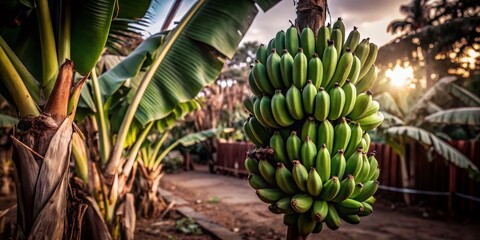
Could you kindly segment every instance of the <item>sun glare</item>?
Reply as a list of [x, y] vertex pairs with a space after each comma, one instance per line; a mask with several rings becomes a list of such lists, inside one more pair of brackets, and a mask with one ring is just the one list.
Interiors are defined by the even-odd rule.
[[391, 80], [391, 84], [396, 87], [401, 87], [410, 86], [410, 82], [412, 81], [413, 77], [413, 70], [411, 66], [409, 66], [405, 68], [398, 65], [397, 65], [392, 69], [388, 69], [385, 74], [387, 75], [385, 76]]

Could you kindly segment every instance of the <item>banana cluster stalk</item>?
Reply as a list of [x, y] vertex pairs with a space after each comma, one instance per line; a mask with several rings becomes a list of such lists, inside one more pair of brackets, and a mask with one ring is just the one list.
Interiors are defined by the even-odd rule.
[[341, 17], [332, 26], [324, 26], [319, 29], [317, 37], [309, 27], [299, 31], [293, 26], [285, 31], [279, 31], [267, 46], [261, 45], [258, 49], [255, 64], [251, 66], [248, 82], [254, 96], [245, 99], [244, 104], [250, 115], [244, 125], [244, 131], [247, 136], [257, 147], [249, 152], [245, 165], [250, 174], [248, 182], [262, 201], [269, 204], [269, 210], [275, 214], [284, 214], [284, 224], [288, 226], [296, 226], [303, 237], [320, 232], [324, 222], [331, 230], [339, 229], [340, 219], [351, 224], [358, 224], [361, 218], [372, 213], [373, 196], [378, 188], [379, 167], [374, 152], [367, 154], [370, 144], [370, 138], [367, 132], [379, 126], [385, 117], [379, 111], [379, 103], [371, 98], [373, 93], [369, 90], [375, 82], [378, 72], [374, 63], [377, 55], [378, 47], [367, 38], [360, 40], [360, 34], [356, 26], [347, 36]]

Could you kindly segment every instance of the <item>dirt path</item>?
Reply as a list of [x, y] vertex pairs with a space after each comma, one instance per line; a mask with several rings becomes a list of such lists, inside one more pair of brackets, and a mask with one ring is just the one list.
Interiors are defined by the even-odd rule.
[[[282, 215], [275, 215], [269, 212], [266, 204], [258, 199], [246, 180], [225, 176], [215, 175], [199, 170], [167, 175], [164, 179], [164, 188], [183, 198], [189, 202], [191, 207], [233, 231], [238, 231], [244, 239], [284, 239], [285, 227], [282, 223]], [[450, 222], [426, 219], [407, 213], [392, 210], [379, 202], [374, 205], [374, 214], [362, 219], [361, 225], [351, 225], [342, 222], [341, 228], [335, 232], [325, 227], [321, 234], [311, 236], [311, 239], [410, 239], [458, 239], [467, 240], [480, 238], [480, 229], [478, 224], [461, 224]]]

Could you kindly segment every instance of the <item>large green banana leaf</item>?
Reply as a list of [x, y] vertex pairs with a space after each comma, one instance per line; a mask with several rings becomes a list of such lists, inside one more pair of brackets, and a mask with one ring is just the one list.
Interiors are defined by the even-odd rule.
[[390, 127], [387, 131], [387, 133], [390, 137], [397, 138], [407, 137], [416, 141], [427, 147], [432, 149], [446, 160], [452, 163], [461, 168], [467, 169], [472, 177], [476, 179], [480, 179], [480, 173], [476, 165], [471, 161], [464, 155], [456, 149], [433, 134], [423, 129], [411, 126], [399, 126], [397, 127]]
[[221, 133], [224, 129], [208, 129], [210, 130], [206, 130], [190, 134], [187, 135], [177, 140], [178, 143], [185, 147], [188, 147], [206, 140], [209, 138], [216, 136]]
[[376, 96], [375, 95], [375, 100], [377, 100], [380, 104], [381, 108], [385, 111], [394, 115], [401, 117], [404, 115], [403, 113], [398, 106], [395, 100], [389, 92], [384, 92], [380, 94]]
[[457, 108], [444, 110], [445, 111], [440, 111], [430, 115], [425, 118], [426, 121], [432, 123], [448, 125], [459, 125], [476, 126], [480, 126], [480, 107], [465, 107], [461, 108]]
[[464, 88], [456, 84], [452, 84], [450, 89], [450, 93], [461, 101], [467, 106], [472, 107], [476, 107], [480, 106], [480, 98], [471, 92]]

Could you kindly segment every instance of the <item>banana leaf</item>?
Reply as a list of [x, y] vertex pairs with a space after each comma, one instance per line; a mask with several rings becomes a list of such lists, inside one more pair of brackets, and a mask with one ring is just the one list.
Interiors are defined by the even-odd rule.
[[456, 84], [451, 84], [450, 93], [455, 97], [461, 101], [467, 106], [472, 107], [476, 107], [480, 106], [480, 98], [471, 92], [464, 88]]
[[7, 128], [12, 127], [16, 125], [18, 121], [18, 119], [14, 117], [0, 113], [0, 128]]
[[457, 108], [444, 110], [445, 111], [440, 111], [430, 115], [425, 118], [426, 121], [432, 123], [446, 125], [459, 125], [476, 126], [480, 126], [480, 107], [465, 107], [461, 108]]
[[379, 102], [381, 107], [384, 111], [392, 114], [396, 116], [402, 117], [404, 115], [403, 113], [397, 105], [397, 104], [395, 100], [390, 93], [386, 92], [383, 92], [375, 97], [375, 100]]
[[460, 168], [467, 169], [469, 172], [471, 177], [475, 179], [480, 179], [480, 173], [476, 165], [464, 155], [456, 149], [433, 134], [423, 129], [411, 126], [401, 126], [397, 127], [392, 127], [388, 129], [386, 133], [390, 136], [394, 138], [407, 137], [418, 142], [423, 145], [431, 149], [444, 158], [445, 160], [454, 164]]

